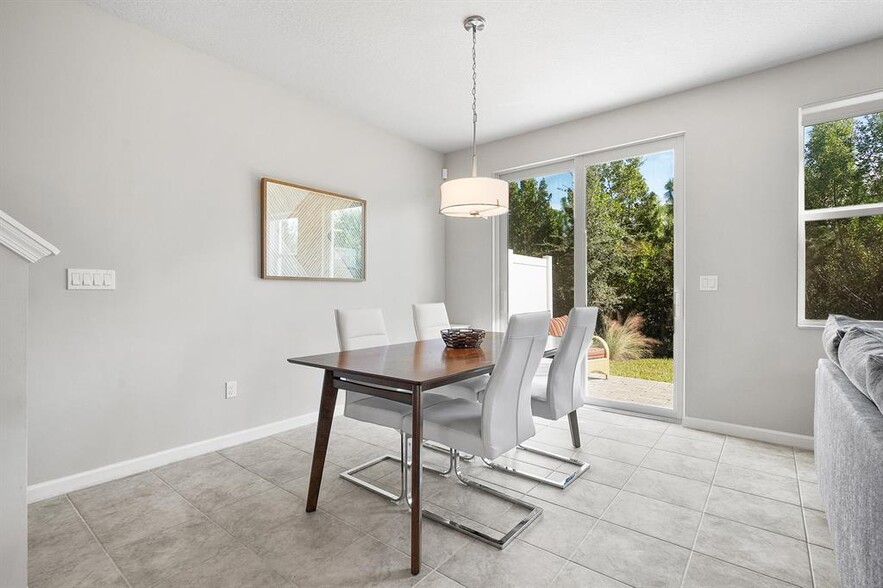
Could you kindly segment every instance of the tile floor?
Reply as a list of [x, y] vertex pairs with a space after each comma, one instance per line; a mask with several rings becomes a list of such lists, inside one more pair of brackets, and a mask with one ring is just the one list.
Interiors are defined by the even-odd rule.
[[[478, 586], [541, 586], [826, 587], [839, 585], [811, 452], [690, 430], [674, 425], [585, 408], [580, 410], [582, 448], [573, 451], [566, 422], [539, 422], [534, 445], [588, 459], [593, 468], [564, 492], [470, 464], [466, 473], [544, 507], [539, 520], [502, 552], [428, 521], [424, 523], [425, 567], [418, 578], [408, 574], [408, 512], [336, 477], [341, 470], [398, 448], [396, 432], [339, 417], [335, 421], [318, 513], [303, 512], [314, 429], [305, 427], [38, 503], [29, 508], [30, 587], [129, 586], [197, 587], [418, 585], [422, 587]], [[431, 508], [469, 518], [492, 529], [504, 529], [520, 518], [517, 508], [448, 479], [426, 474], [425, 499]], [[505, 460], [549, 477], [560, 477], [567, 467], [531, 453], [515, 451]], [[390, 462], [363, 473], [393, 490], [399, 476]], [[428, 461], [445, 457], [427, 451]]]

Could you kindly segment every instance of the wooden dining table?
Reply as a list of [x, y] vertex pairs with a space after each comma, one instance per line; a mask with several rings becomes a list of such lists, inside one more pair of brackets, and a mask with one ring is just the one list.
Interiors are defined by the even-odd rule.
[[[411, 539], [410, 569], [412, 574], [419, 574], [421, 567], [422, 508], [421, 495], [422, 478], [421, 451], [423, 440], [422, 394], [427, 391], [491, 372], [500, 354], [504, 338], [504, 333], [488, 332], [481, 346], [474, 349], [448, 349], [441, 339], [418, 341], [287, 359], [289, 363], [318, 368], [324, 370], [317, 427], [306, 507], [308, 513], [316, 511], [336, 403], [338, 389], [385, 398], [412, 406], [411, 488], [412, 492], [410, 529]], [[545, 355], [553, 356], [561, 338], [550, 336]]]

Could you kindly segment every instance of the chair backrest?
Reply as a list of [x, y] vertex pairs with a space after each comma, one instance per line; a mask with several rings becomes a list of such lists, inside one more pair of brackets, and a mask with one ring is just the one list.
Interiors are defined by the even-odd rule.
[[545, 311], [514, 315], [510, 317], [501, 352], [487, 385], [482, 411], [481, 433], [486, 452], [485, 458], [493, 459], [533, 436], [535, 431], [531, 408], [531, 384], [547, 344], [550, 313]]
[[584, 307], [571, 310], [564, 335], [554, 358], [548, 374], [546, 400], [553, 418], [558, 419], [584, 405], [585, 379], [584, 367], [587, 352], [593, 338], [598, 315], [598, 307]]
[[386, 328], [381, 309], [368, 309], [346, 310], [335, 309], [335, 317], [340, 351], [346, 351], [389, 344]]
[[440, 331], [451, 327], [444, 303], [423, 303], [412, 305], [414, 325], [417, 340], [421, 340], [436, 339], [440, 338]]

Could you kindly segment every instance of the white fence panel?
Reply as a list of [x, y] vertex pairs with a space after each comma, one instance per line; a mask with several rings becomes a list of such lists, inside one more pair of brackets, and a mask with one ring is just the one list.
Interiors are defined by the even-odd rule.
[[541, 258], [532, 257], [516, 254], [510, 249], [508, 253], [508, 287], [509, 293], [508, 308], [509, 316], [520, 313], [547, 310], [551, 312], [553, 303], [552, 262], [552, 256], [545, 256]]

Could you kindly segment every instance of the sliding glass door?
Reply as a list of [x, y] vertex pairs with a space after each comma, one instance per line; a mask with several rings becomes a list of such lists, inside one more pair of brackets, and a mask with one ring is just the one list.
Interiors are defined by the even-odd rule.
[[565, 316], [573, 306], [598, 306], [600, 311], [597, 335], [586, 361], [588, 402], [596, 405], [675, 418], [682, 414], [683, 356], [682, 300], [683, 260], [683, 161], [681, 136], [591, 153], [549, 166], [527, 169], [501, 176], [510, 183], [510, 213], [499, 222], [500, 322], [515, 313], [546, 309], [555, 317]]

